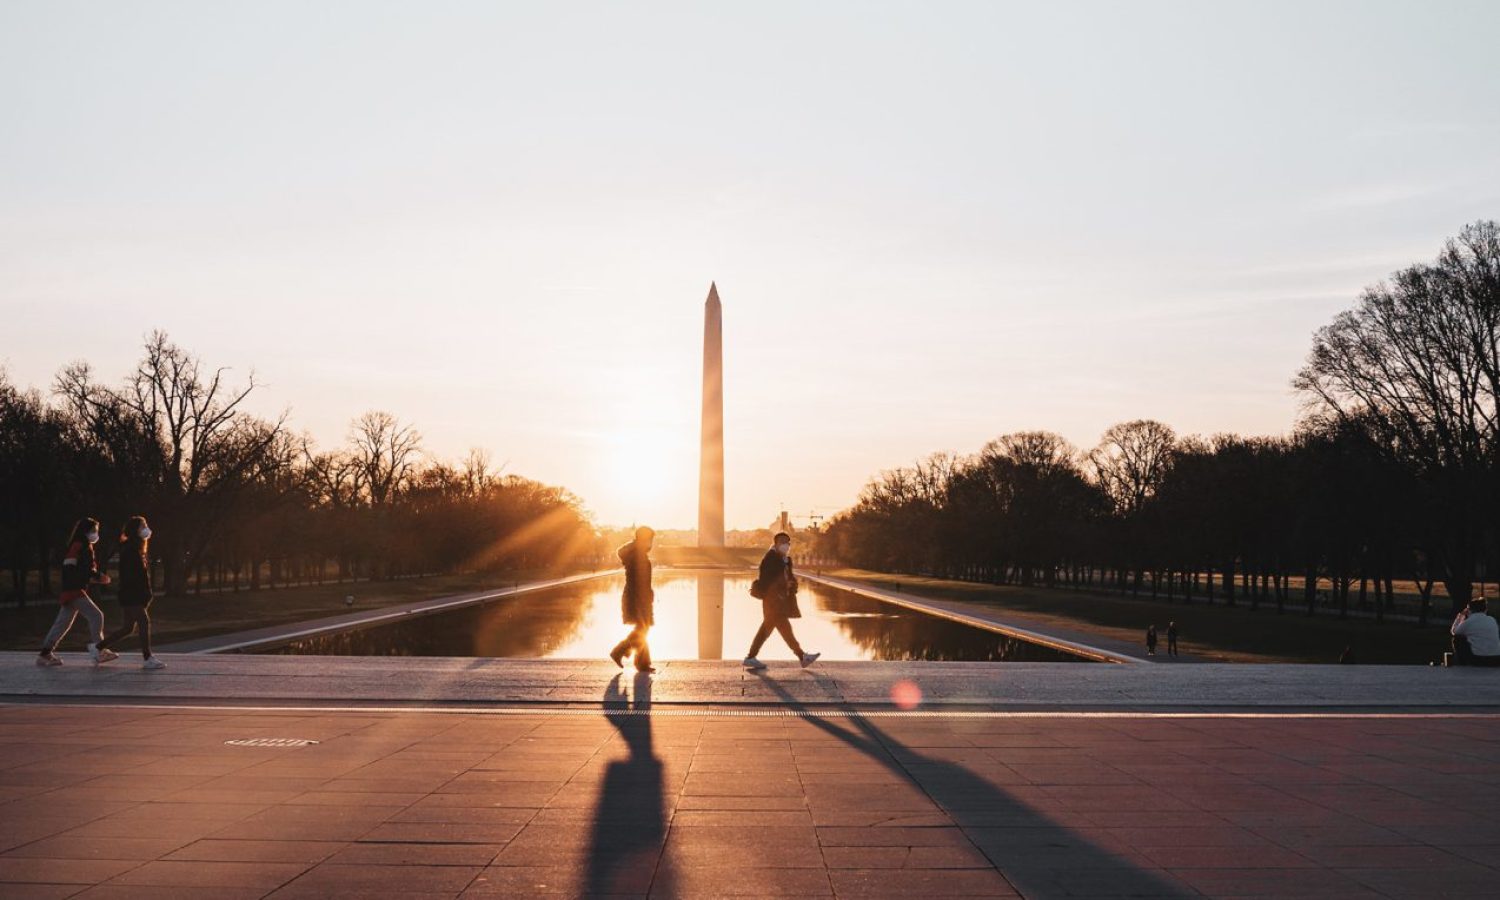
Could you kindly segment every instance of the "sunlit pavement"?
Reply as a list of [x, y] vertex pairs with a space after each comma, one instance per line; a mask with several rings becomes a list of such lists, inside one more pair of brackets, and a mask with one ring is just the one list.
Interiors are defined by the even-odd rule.
[[[1176, 665], [823, 661], [804, 671], [793, 661], [768, 657], [769, 677], [747, 673], [736, 661], [660, 660], [652, 698], [658, 704], [891, 704], [897, 685], [916, 687], [922, 704], [987, 708], [1173, 708], [1277, 707], [1354, 708], [1451, 707], [1500, 709], [1500, 670], [1420, 667], [1216, 664]], [[141, 671], [138, 657], [130, 654], [107, 666], [91, 667], [82, 653], [62, 653], [66, 666], [38, 669], [31, 653], [0, 653], [0, 697], [136, 698], [183, 700], [334, 700], [378, 702], [598, 704], [603, 686], [619, 671], [608, 659], [569, 660], [391, 657], [337, 657], [161, 654], [170, 667], [158, 672]]]
[[[399, 677], [399, 663], [447, 674], [441, 660], [281, 660], [320, 670], [322, 700], [212, 699], [258, 680], [263, 699], [287, 674], [211, 658], [173, 657], [165, 673], [78, 666], [28, 671], [9, 653], [0, 659], [0, 687], [15, 703], [0, 707], [0, 897], [653, 896], [1401, 897], [1494, 896], [1500, 871], [1500, 709], [1491, 702], [1495, 672], [1393, 670], [1468, 699], [1470, 708], [1400, 707], [1401, 695], [1351, 714], [1309, 704], [1284, 714], [1245, 699], [1204, 713], [1182, 705], [1152, 714], [1119, 702], [1099, 712], [1060, 712], [1041, 703], [1016, 712], [924, 700], [913, 715], [875, 704], [805, 702], [797, 685], [819, 677], [785, 664], [754, 680], [776, 700], [731, 707], [664, 702], [674, 683], [671, 664], [654, 681], [584, 663], [524, 668], [537, 689], [565, 682], [591, 691], [592, 701], [536, 705], [416, 702], [438, 676]], [[369, 678], [387, 683], [384, 706], [347, 695], [336, 663], [382, 663]], [[1163, 667], [1099, 665], [1042, 667], [1006, 676], [1013, 684], [1075, 669], [1092, 671], [1102, 694], [1112, 673], [1162, 673]], [[1392, 670], [1318, 667], [1325, 684]], [[1260, 684], [1263, 667], [1193, 666], [1180, 672], [1239, 670], [1247, 684]], [[54, 692], [70, 686], [75, 696], [18, 696], [52, 675]], [[130, 697], [124, 685], [162, 673], [173, 677]], [[284, 739], [284, 747], [235, 745], [258, 739]]]

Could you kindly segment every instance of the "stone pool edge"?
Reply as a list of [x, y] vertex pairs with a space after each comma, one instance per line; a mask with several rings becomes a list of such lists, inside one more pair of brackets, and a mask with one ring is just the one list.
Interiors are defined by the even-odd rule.
[[797, 577], [837, 590], [902, 607], [979, 629], [1007, 636], [1099, 662], [1126, 664], [1143, 664], [1142, 660], [1101, 648], [1006, 624], [922, 601], [907, 595], [879, 589], [824, 575], [799, 572]]

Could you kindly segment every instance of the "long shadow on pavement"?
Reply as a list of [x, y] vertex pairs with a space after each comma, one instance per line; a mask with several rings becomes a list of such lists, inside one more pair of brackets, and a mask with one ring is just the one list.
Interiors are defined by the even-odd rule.
[[[919, 786], [1020, 893], [1027, 898], [1074, 897], [1122, 897], [1185, 898], [1202, 896], [1188, 886], [1142, 867], [1097, 844], [962, 765], [923, 754], [901, 743], [856, 712], [837, 724], [812, 712], [802, 720], [856, 749], [900, 777]], [[764, 671], [760, 673], [763, 683], [792, 710], [803, 714], [809, 711]]]
[[[623, 675], [616, 675], [606, 688], [602, 702], [607, 719], [618, 731], [628, 747], [628, 757], [607, 764], [594, 817], [588, 864], [587, 892], [590, 896], [613, 895], [646, 895], [654, 879], [666, 834], [666, 813], [663, 801], [663, 761], [655, 754], [650, 714], [651, 680], [648, 675], [636, 674], [628, 697], [622, 689]], [[647, 714], [631, 715], [632, 710]]]

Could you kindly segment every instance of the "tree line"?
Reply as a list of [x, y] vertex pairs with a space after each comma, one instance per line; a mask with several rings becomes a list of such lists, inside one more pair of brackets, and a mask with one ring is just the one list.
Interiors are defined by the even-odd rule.
[[1308, 359], [1292, 381], [1305, 402], [1297, 427], [1288, 436], [1180, 436], [1160, 421], [1136, 420], [1114, 425], [1086, 452], [1053, 433], [1029, 431], [1004, 435], [969, 456], [942, 452], [871, 478], [854, 507], [835, 517], [819, 535], [819, 554], [866, 568], [1008, 583], [1108, 588], [1181, 600], [1315, 608], [1320, 599], [1347, 615], [1352, 604], [1382, 618], [1394, 605], [1397, 580], [1414, 582], [1423, 624], [1433, 612], [1433, 590], [1440, 584], [1454, 612], [1474, 596], [1476, 584], [1495, 568], [1500, 466], [1500, 225], [1484, 220], [1465, 227], [1432, 262], [1412, 265], [1362, 292], [1355, 305], [1315, 333]]
[[[156, 331], [147, 340], [137, 368], [117, 384], [101, 381], [86, 362], [61, 369], [49, 393], [19, 388], [0, 369], [0, 566], [10, 574], [7, 596], [23, 604], [29, 595], [51, 595], [68, 528], [84, 514], [100, 518], [108, 536], [129, 516], [142, 513], [153, 525], [152, 553], [160, 570], [158, 588], [172, 595], [203, 587], [234, 589], [329, 578], [381, 578], [450, 571], [490, 571], [594, 563], [603, 547], [578, 499], [565, 490], [494, 470], [487, 453], [477, 449], [455, 464], [425, 454], [418, 430], [387, 412], [369, 411], [352, 420], [345, 445], [324, 451], [289, 427], [286, 415], [271, 420], [247, 413], [244, 403], [257, 386], [253, 376], [238, 384]], [[105, 539], [100, 557], [114, 546]]]

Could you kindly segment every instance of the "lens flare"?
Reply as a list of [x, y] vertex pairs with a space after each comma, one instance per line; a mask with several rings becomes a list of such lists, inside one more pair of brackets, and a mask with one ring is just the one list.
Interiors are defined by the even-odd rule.
[[919, 706], [922, 700], [922, 691], [915, 682], [908, 680], [901, 680], [892, 685], [891, 692], [891, 698], [894, 705], [903, 710], [911, 710]]

